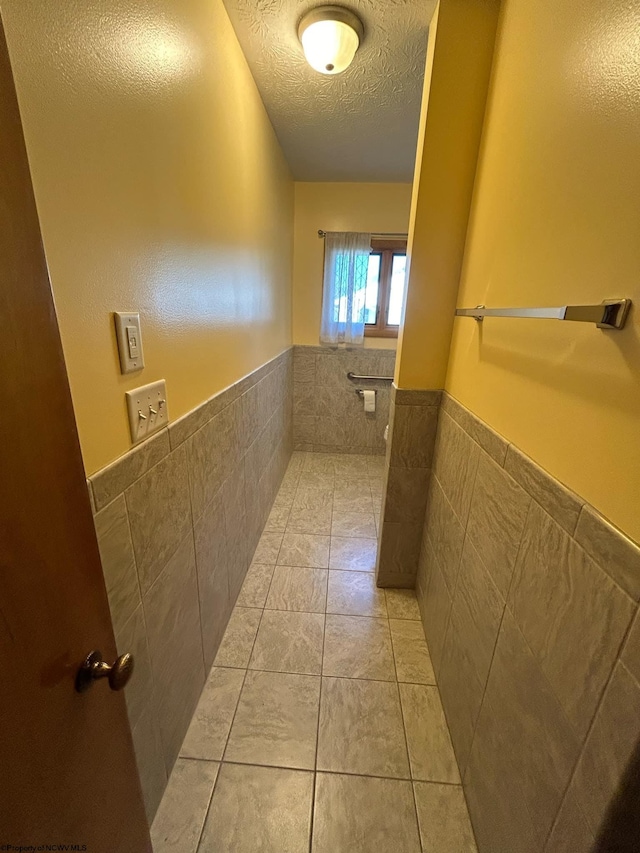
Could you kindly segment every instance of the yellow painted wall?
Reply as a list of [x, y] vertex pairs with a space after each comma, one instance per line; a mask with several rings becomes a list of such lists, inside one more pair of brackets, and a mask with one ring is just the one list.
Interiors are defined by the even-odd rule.
[[[35, 190], [87, 473], [94, 471], [127, 450], [130, 444], [123, 392], [162, 377], [166, 378], [170, 413], [174, 419], [283, 350], [291, 343], [291, 289], [293, 182], [221, 0], [81, 0], [56, 0], [55, 4], [2, 0], [2, 10], [18, 92]], [[140, 310], [146, 367], [141, 373], [121, 377], [110, 312]]]
[[[391, 232], [407, 233], [411, 198], [411, 184], [357, 183], [327, 183], [295, 182], [294, 260], [293, 273], [293, 339], [296, 344], [318, 345], [321, 317], [324, 241], [316, 235], [319, 229], [328, 231]], [[366, 347], [395, 348], [396, 339], [365, 338]]]
[[404, 321], [399, 344], [400, 356], [396, 362], [396, 383], [402, 388], [443, 388], [446, 374], [456, 298], [459, 284], [469, 212], [481, 135], [500, 4], [499, 0], [440, 0], [430, 26], [408, 249], [409, 269]]
[[459, 305], [550, 305], [598, 302], [608, 297], [630, 296], [637, 303], [625, 330], [607, 333], [586, 325], [538, 320], [487, 319], [480, 329], [472, 319], [456, 319], [447, 384], [448, 391], [640, 542], [640, 42], [640, 5], [622, 0], [505, 0], [459, 298]]

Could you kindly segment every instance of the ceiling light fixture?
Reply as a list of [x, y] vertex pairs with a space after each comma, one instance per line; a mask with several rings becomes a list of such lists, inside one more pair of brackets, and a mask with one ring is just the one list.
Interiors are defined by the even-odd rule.
[[305, 56], [310, 66], [319, 72], [328, 75], [334, 75], [343, 72], [351, 63], [364, 35], [363, 24], [355, 14], [340, 6], [325, 5], [313, 9], [302, 18], [298, 28], [298, 36], [301, 42]]

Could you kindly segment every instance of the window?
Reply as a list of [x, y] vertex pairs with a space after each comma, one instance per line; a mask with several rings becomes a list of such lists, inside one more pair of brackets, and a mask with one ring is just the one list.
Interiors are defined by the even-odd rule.
[[405, 282], [406, 254], [406, 240], [372, 240], [368, 263], [365, 300], [365, 335], [375, 337], [397, 337], [400, 323]]

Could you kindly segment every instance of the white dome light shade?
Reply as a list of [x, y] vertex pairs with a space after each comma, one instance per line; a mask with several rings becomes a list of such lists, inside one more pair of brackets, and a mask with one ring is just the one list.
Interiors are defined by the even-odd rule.
[[319, 72], [328, 75], [340, 74], [350, 65], [359, 46], [363, 33], [362, 23], [354, 14], [340, 7], [323, 6], [313, 10], [301, 20], [298, 33], [307, 60], [310, 66]]

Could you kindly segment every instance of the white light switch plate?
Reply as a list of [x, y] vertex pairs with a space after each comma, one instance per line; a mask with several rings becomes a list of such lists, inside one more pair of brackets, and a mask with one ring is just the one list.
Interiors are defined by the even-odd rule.
[[167, 425], [169, 419], [165, 380], [160, 380], [125, 393], [130, 426], [131, 436], [133, 443], [137, 443]]
[[114, 312], [114, 317], [121, 371], [123, 375], [142, 369], [144, 365], [144, 358], [142, 346], [139, 312]]

